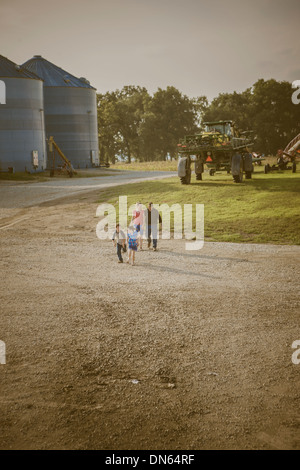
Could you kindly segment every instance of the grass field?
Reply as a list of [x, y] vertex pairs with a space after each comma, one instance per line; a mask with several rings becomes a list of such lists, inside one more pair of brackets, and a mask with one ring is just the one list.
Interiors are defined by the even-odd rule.
[[[111, 163], [110, 168], [98, 168], [77, 170], [74, 178], [107, 176], [118, 171], [177, 171], [178, 160], [174, 160], [172, 161], [137, 162], [129, 164], [124, 162], [119, 162], [113, 165]], [[45, 171], [43, 172], [30, 174], [25, 172], [7, 173], [6, 172], [0, 173], [0, 180], [13, 181], [29, 181], [33, 182], [36, 181], [41, 182], [50, 180], [50, 171]], [[276, 162], [276, 158], [269, 155], [263, 162], [262, 162], [264, 166], [267, 162], [271, 165]], [[65, 172], [63, 173], [55, 172], [54, 178], [70, 178]], [[262, 169], [263, 166], [256, 168]]]
[[202, 182], [196, 182], [195, 175], [192, 175], [192, 183], [187, 186], [180, 184], [178, 178], [169, 178], [164, 180], [125, 185], [114, 188], [103, 190], [99, 198], [99, 202], [108, 202], [118, 207], [118, 196], [123, 195], [128, 195], [128, 207], [138, 201], [147, 204], [150, 200], [157, 204], [166, 203], [170, 205], [177, 203], [205, 204], [205, 239], [212, 241], [287, 244], [300, 244], [300, 187], [300, 173], [285, 172], [264, 174], [263, 167], [256, 167], [253, 178], [240, 184], [234, 184], [230, 175], [219, 173], [212, 177], [204, 173]]
[[[50, 171], [42, 171], [44, 172], [34, 173], [18, 172], [12, 173], [4, 172], [0, 172], [0, 180], [7, 181], [13, 181], [36, 182], [42, 182], [52, 180], [53, 178], [66, 179], [70, 179], [69, 175], [65, 172], [63, 173], [55, 172], [54, 177], [50, 177]], [[100, 177], [110, 176], [116, 171], [111, 171], [111, 173], [109, 169], [102, 169], [94, 168], [96, 169], [91, 169], [77, 170], [73, 177], [74, 178]]]
[[[139, 171], [177, 171], [177, 167], [178, 161], [174, 160], [172, 161], [164, 161], [142, 162], [134, 162], [129, 164], [124, 162], [119, 162], [114, 165], [109, 166], [112, 169], [116, 169], [124, 171], [124, 170]], [[262, 163], [263, 166], [267, 163], [272, 164], [276, 163], [276, 157], [272, 156], [267, 156]]]
[[25, 181], [34, 182], [36, 181], [41, 182], [46, 181], [51, 178], [49, 172], [44, 172], [31, 174], [24, 172], [18, 172], [12, 173], [4, 172], [0, 172], [0, 180], [7, 181]]
[[[97, 177], [108, 176], [118, 171], [177, 171], [177, 161], [167, 162], [162, 161], [154, 162], [138, 162], [129, 164], [123, 163], [119, 163], [112, 165], [107, 169], [103, 168], [99, 168], [76, 170], [76, 174], [72, 177], [76, 178], [89, 177]], [[0, 180], [9, 181], [20, 181], [41, 182], [50, 180], [50, 170], [37, 173], [15, 172], [16, 173], [0, 172]], [[54, 178], [69, 178], [68, 174], [64, 172], [64, 173], [55, 172]]]
[[119, 162], [109, 167], [112, 169], [116, 169], [124, 171], [124, 170], [139, 171], [177, 171], [177, 165], [178, 163], [176, 159], [172, 161], [165, 161], [143, 162], [135, 162], [128, 164], [129, 163]]

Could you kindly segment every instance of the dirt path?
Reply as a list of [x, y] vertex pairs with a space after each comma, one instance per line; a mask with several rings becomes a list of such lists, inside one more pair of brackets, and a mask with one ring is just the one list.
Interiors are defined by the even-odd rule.
[[0, 223], [1, 256], [0, 261], [2, 277], [0, 296], [1, 301], [0, 340], [5, 341], [7, 350], [7, 365], [0, 365], [0, 449], [54, 449], [243, 449], [300, 449], [300, 366], [291, 362], [293, 341], [300, 339], [299, 320], [299, 247], [206, 243], [203, 250], [194, 253], [186, 252], [182, 241], [160, 241], [158, 253], [147, 251], [137, 253], [137, 266], [120, 265], [110, 243], [99, 241], [95, 234], [96, 195], [92, 193], [81, 199], [68, 198], [21, 210], [9, 208]]

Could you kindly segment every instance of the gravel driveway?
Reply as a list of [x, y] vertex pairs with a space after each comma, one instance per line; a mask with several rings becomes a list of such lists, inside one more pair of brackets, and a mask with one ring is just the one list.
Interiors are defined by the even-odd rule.
[[51, 181], [35, 183], [6, 182], [0, 181], [0, 208], [21, 208], [39, 204], [48, 201], [54, 200], [65, 196], [69, 196], [99, 188], [99, 189], [116, 186], [122, 184], [128, 184], [151, 180], [155, 180], [173, 176], [177, 176], [175, 172], [155, 171], [146, 172], [136, 171], [119, 171], [113, 174], [109, 171], [102, 173], [106, 176], [96, 177], [61, 179], [54, 179]]
[[[7, 364], [0, 366], [0, 449], [300, 449], [300, 366], [292, 363], [292, 342], [300, 339], [299, 318], [299, 246], [283, 246], [217, 243], [205, 243], [203, 250], [193, 253], [185, 251], [182, 240], [159, 241], [159, 252], [137, 252], [137, 266], [119, 265], [111, 242], [98, 240], [95, 232], [97, 191], [81, 194], [86, 188], [82, 180], [68, 182], [68, 189], [48, 184], [21, 185], [10, 191], [10, 201], [0, 199], [6, 215], [1, 221], [0, 240], [1, 300], [0, 339], [7, 344]], [[38, 200], [49, 200], [39, 206], [23, 207], [32, 204], [34, 191]], [[78, 189], [80, 195], [54, 200], [60, 194], [72, 193]], [[109, 184], [107, 176], [95, 184]], [[94, 184], [89, 177], [86, 185]]]

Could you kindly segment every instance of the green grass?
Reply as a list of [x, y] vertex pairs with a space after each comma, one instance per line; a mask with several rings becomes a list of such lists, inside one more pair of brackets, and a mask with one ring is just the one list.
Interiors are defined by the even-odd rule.
[[[178, 162], [176, 159], [172, 161], [163, 161], [141, 162], [134, 162], [129, 164], [124, 162], [119, 162], [114, 165], [111, 164], [110, 169], [116, 169], [124, 171], [124, 170], [139, 171], [177, 171], [177, 166]], [[262, 163], [263, 166], [267, 163], [272, 164], [276, 163], [276, 157], [272, 156], [267, 156]]]
[[0, 172], [0, 180], [7, 181], [21, 181], [38, 182], [47, 181], [49, 176], [49, 172], [34, 173], [32, 174], [24, 172], [6, 173], [8, 172]]
[[[56, 170], [54, 177], [50, 177], [50, 171], [42, 171], [44, 172], [34, 173], [18, 172], [12, 173], [4, 172], [0, 172], [0, 180], [7, 181], [13, 181], [36, 182], [41, 182], [48, 181], [53, 179], [70, 179], [69, 175], [66, 172], [60, 173]], [[109, 172], [109, 169], [89, 169], [85, 170], [76, 170], [76, 174], [73, 175], [73, 178], [80, 178], [99, 177], [103, 177], [110, 176], [115, 172]]]
[[181, 185], [178, 178], [168, 178], [163, 180], [126, 185], [103, 190], [99, 196], [98, 202], [109, 202], [118, 208], [118, 196], [127, 194], [128, 200], [128, 207], [138, 201], [146, 205], [150, 200], [158, 204], [166, 203], [170, 205], [177, 203], [183, 204], [192, 203], [204, 204], [205, 216], [205, 239], [210, 241], [235, 242], [286, 244], [300, 244], [300, 193], [299, 189], [300, 181], [300, 173], [293, 174], [291, 171], [270, 173], [265, 176], [262, 168], [256, 168], [252, 179], [239, 184], [234, 184], [230, 175], [218, 173], [212, 178], [205, 172], [202, 182], [196, 182], [194, 174], [192, 178], [192, 182], [189, 186]]
[[110, 166], [111, 169], [125, 170], [138, 171], [177, 171], [177, 165], [178, 163], [176, 159], [172, 161], [165, 161], [143, 162], [134, 162], [129, 164], [122, 162]]

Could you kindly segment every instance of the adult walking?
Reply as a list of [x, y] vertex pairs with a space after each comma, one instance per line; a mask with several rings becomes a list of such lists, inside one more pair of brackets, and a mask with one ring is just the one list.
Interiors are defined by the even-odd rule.
[[162, 221], [161, 217], [157, 209], [154, 208], [152, 202], [149, 202], [148, 207], [145, 211], [145, 222], [147, 233], [146, 231], [148, 238], [148, 249], [150, 249], [151, 245], [151, 236], [152, 234], [153, 250], [157, 252], [157, 242], [158, 226]]

